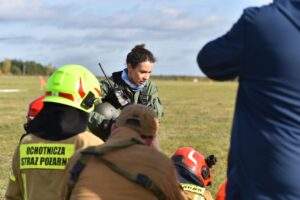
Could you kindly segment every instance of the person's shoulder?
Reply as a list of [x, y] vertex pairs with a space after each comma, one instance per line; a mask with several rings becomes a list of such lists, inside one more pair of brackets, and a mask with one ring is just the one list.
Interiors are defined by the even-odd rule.
[[145, 87], [151, 90], [157, 90], [157, 86], [155, 82], [150, 80], [147, 80]]
[[155, 82], [151, 80], [147, 80], [146, 85], [156, 86], [156, 83]]
[[110, 84], [113, 84], [114, 82], [112, 78], [108, 78], [110, 79], [104, 79], [100, 81], [100, 87], [110, 87]]
[[93, 140], [97, 142], [98, 143], [103, 143], [103, 141], [98, 137], [92, 133], [88, 131], [85, 131], [77, 135], [79, 139], [86, 140]]
[[111, 78], [110, 79], [114, 80], [116, 83], [117, 80], [115, 79], [121, 79], [122, 75], [122, 72], [124, 71], [116, 71], [118, 72], [113, 72]]
[[100, 81], [100, 85], [101, 87], [105, 86], [106, 87], [110, 87], [110, 85], [117, 84], [118, 84], [120, 79], [121, 79], [122, 73], [122, 71], [116, 71], [118, 72], [113, 72], [111, 76], [108, 79], [104, 78], [104, 79]]
[[115, 82], [114, 79], [114, 78], [119, 77], [121, 77], [122, 71], [118, 71], [114, 72], [110, 75], [112, 76], [106, 77], [108, 78], [104, 77], [105, 78], [101, 80], [100, 83], [104, 83], [108, 84], [108, 80], [111, 82]]
[[79, 148], [84, 148], [90, 146], [99, 145], [104, 143], [101, 139], [92, 133], [88, 131], [85, 131], [81, 133], [75, 136], [74, 135], [76, 142], [75, 142]]
[[171, 160], [167, 155], [162, 152], [158, 150], [153, 148], [146, 145], [137, 145], [135, 150], [137, 151], [141, 154], [143, 154], [143, 156], [145, 159], [146, 160], [150, 160], [154, 161], [152, 162], [155, 166], [155, 163], [160, 163], [160, 167], [163, 168], [170, 169], [168, 168], [173, 167], [173, 164]]
[[271, 10], [272, 10], [273, 6], [272, 2], [271, 4], [265, 5], [258, 7], [249, 7], [244, 9], [243, 12], [243, 17], [247, 19], [248, 20], [252, 20], [256, 18], [256, 17], [261, 15], [262, 13], [263, 15], [267, 12]]
[[43, 139], [38, 137], [33, 134], [24, 134], [26, 135], [22, 135], [20, 141], [21, 144], [25, 144], [37, 142], [43, 142], [47, 141]]
[[[166, 155], [162, 152], [146, 145], [135, 145], [130, 148], [128, 148], [128, 153], [126, 154], [129, 158], [138, 160], [136, 164], [136, 165], [140, 165], [142, 166], [146, 164], [148, 169], [152, 172], [154, 171], [161, 176], [162, 179], [167, 177], [171, 177], [175, 178], [175, 170], [174, 165], [171, 159]], [[159, 163], [159, 165], [156, 164]]]
[[116, 71], [112, 73], [112, 76], [122, 74], [123, 70], [119, 70], [121, 71]]

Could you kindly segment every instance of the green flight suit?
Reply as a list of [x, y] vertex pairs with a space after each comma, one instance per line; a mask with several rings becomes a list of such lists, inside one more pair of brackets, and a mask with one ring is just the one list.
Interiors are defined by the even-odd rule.
[[[125, 92], [130, 99], [132, 104], [142, 104], [151, 107], [156, 113], [160, 120], [163, 116], [163, 107], [159, 98], [158, 93], [157, 87], [155, 83], [149, 80], [148, 79], [146, 83], [143, 90], [140, 90], [135, 92], [123, 81], [121, 77], [122, 71], [118, 72], [113, 73], [112, 77], [110, 77], [110, 84], [109, 84], [108, 80], [104, 80], [100, 82], [101, 93], [103, 102], [107, 102], [112, 103], [110, 99], [107, 98], [108, 94], [111, 90], [110, 85], [112, 85], [112, 86], [116, 85]], [[89, 118], [88, 127], [90, 131], [97, 135], [99, 135], [99, 131], [101, 131], [99, 128], [102, 122], [106, 119], [104, 115], [102, 115], [97, 112], [91, 112]]]

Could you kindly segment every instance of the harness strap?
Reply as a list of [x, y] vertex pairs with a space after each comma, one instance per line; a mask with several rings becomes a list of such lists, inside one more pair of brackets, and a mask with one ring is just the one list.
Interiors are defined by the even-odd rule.
[[140, 91], [139, 98], [139, 103], [141, 103], [143, 105], [148, 106], [149, 102], [148, 103], [149, 99], [148, 101], [147, 88], [145, 87]]
[[72, 191], [75, 186], [76, 182], [77, 182], [80, 175], [82, 171], [85, 167], [88, 161], [89, 157], [88, 155], [82, 155], [80, 159], [76, 162], [72, 169], [70, 173], [70, 177], [68, 181], [68, 192], [67, 196], [69, 200], [70, 198], [70, 196]]
[[[103, 91], [104, 89], [104, 93], [107, 94], [108, 94], [110, 89], [111, 89], [110, 85], [112, 85], [112, 87], [114, 83], [110, 80], [109, 79], [107, 80], [111, 83], [109, 83], [105, 81], [104, 80], [100, 82], [100, 86]], [[105, 85], [104, 87], [102, 86]]]
[[110, 161], [102, 157], [105, 153], [116, 150], [128, 147], [135, 144], [144, 144], [144, 143], [134, 138], [109, 145], [96, 149], [96, 147], [89, 147], [81, 152], [82, 156], [75, 164], [72, 169], [70, 173], [70, 178], [68, 184], [69, 189], [68, 192], [68, 198], [70, 198], [71, 193], [81, 173], [85, 167], [91, 155], [97, 157], [99, 161], [103, 162], [105, 165], [115, 172], [128, 180], [140, 185], [150, 191], [160, 200], [166, 199], [165, 195], [158, 185], [157, 185], [147, 176], [141, 173], [135, 174], [123, 169], [117, 165]]
[[132, 139], [119, 142], [114, 144], [108, 145], [98, 149], [94, 149], [97, 147], [93, 146], [89, 147], [81, 151], [81, 156], [74, 165], [70, 172], [70, 177], [68, 181], [68, 188], [69, 188], [67, 196], [70, 197], [72, 191], [81, 173], [86, 166], [87, 163], [90, 157], [90, 155], [98, 156], [102, 156], [107, 152], [123, 148], [130, 146], [134, 144], [143, 144], [142, 142], [134, 138], [132, 138]]
[[160, 189], [160, 187], [155, 184], [148, 176], [140, 173], [136, 174], [135, 174], [123, 169], [117, 165], [108, 160], [104, 158], [99, 156], [98, 159], [102, 162], [108, 167], [115, 172], [128, 180], [137, 184], [138, 184], [146, 189], [151, 191], [159, 200], [163, 200], [166, 199], [164, 192]]

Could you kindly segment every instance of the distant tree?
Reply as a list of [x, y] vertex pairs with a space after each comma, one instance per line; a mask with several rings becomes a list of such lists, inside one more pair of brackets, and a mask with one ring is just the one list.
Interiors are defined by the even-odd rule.
[[45, 70], [45, 75], [49, 76], [50, 75], [55, 71], [55, 68], [51, 65], [49, 65], [44, 68]]
[[12, 64], [11, 60], [7, 59], [6, 58], [3, 62], [1, 67], [2, 67], [1, 71], [5, 74], [7, 74], [11, 73], [12, 65]]
[[22, 73], [21, 69], [17, 66], [13, 65], [12, 68], [11, 72], [13, 73], [11, 74], [17, 75], [21, 75]]
[[13, 59], [12, 60], [8, 59], [3, 60], [5, 61], [0, 62], [0, 75], [1, 73], [4, 74], [11, 73], [15, 75], [25, 74], [28, 75], [46, 75], [46, 76], [50, 75], [54, 72], [55, 68], [54, 66], [50, 65], [50, 64], [45, 66], [39, 63], [37, 63], [34, 61], [25, 61]]
[[15, 74], [16, 72], [16, 75], [20, 75], [17, 73], [21, 72], [20, 74], [24, 73], [23, 72], [23, 62], [20, 60], [13, 59], [12, 61], [12, 65], [14, 69], [14, 71], [12, 68], [12, 73]]

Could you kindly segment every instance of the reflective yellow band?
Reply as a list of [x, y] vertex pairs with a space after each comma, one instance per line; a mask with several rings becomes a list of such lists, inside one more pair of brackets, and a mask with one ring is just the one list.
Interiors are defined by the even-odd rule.
[[70, 157], [73, 155], [75, 147], [74, 144], [21, 144], [20, 147], [20, 169], [64, 169]]
[[180, 184], [185, 192], [186, 191], [187, 191], [198, 194], [203, 195], [205, 191], [205, 188], [195, 185], [191, 184], [181, 183]]
[[27, 194], [27, 184], [26, 175], [27, 174], [23, 173], [21, 174], [23, 183], [24, 195], [24, 200], [27, 200], [28, 199]]
[[16, 181], [16, 178], [14, 174], [12, 168], [9, 173], [10, 180], [14, 182]]

